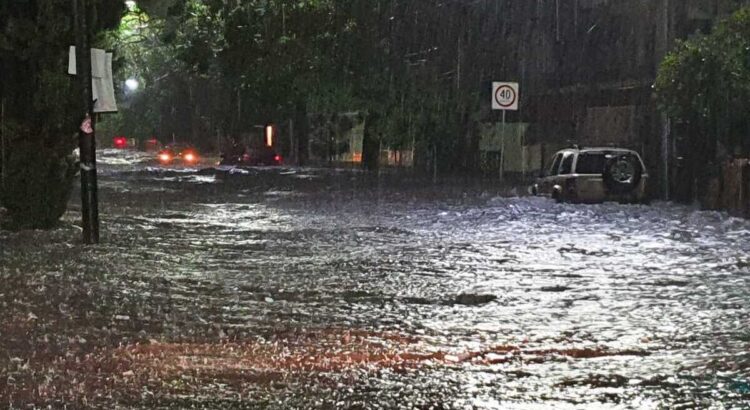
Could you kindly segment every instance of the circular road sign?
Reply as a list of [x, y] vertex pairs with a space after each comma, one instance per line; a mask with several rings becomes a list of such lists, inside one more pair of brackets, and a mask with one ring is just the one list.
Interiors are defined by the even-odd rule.
[[503, 109], [508, 109], [512, 107], [516, 104], [517, 100], [517, 92], [512, 86], [508, 85], [502, 85], [496, 89], [494, 96], [496, 104]]

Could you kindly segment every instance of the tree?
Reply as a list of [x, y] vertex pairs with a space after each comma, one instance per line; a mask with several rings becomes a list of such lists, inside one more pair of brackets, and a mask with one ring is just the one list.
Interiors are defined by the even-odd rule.
[[712, 33], [695, 37], [678, 43], [676, 49], [666, 56], [660, 67], [656, 82], [656, 90], [661, 109], [672, 118], [688, 125], [692, 131], [689, 141], [691, 151], [705, 152], [709, 155], [715, 154], [717, 141], [732, 150], [738, 150], [747, 156], [750, 152], [750, 6], [739, 10], [728, 19], [720, 23]]
[[[0, 101], [2, 105], [2, 157], [0, 202], [8, 211], [11, 226], [21, 228], [47, 228], [55, 225], [66, 209], [77, 167], [71, 154], [77, 143], [75, 136], [84, 109], [80, 105], [73, 78], [67, 75], [68, 47], [74, 43], [72, 7], [69, 0], [0, 2], [0, 66], [3, 80], [0, 84]], [[124, 7], [121, 0], [90, 0], [92, 18], [90, 26], [92, 36], [116, 24]]]
[[[131, 123], [136, 117], [163, 136], [174, 133], [184, 138], [191, 132], [194, 144], [207, 144], [209, 133], [195, 131], [201, 128], [237, 136], [266, 121], [281, 123], [293, 118], [301, 154], [306, 153], [306, 119], [312, 114], [324, 118], [334, 118], [337, 113], [357, 111], [365, 118], [368, 150], [382, 145], [397, 148], [416, 146], [425, 164], [436, 152], [445, 171], [471, 171], [480, 162], [475, 159], [478, 136], [472, 123], [482, 118], [481, 101], [488, 101], [489, 83], [505, 72], [506, 48], [495, 39], [504, 37], [505, 26], [500, 23], [505, 14], [503, 1], [483, 2], [380, 0], [193, 0], [181, 1], [141, 0], [141, 38], [133, 38], [121, 29], [119, 43], [112, 47], [133, 57], [124, 69], [144, 79], [145, 90], [121, 116], [123, 126], [141, 134], [147, 132]], [[364, 156], [376, 160], [378, 154]]]

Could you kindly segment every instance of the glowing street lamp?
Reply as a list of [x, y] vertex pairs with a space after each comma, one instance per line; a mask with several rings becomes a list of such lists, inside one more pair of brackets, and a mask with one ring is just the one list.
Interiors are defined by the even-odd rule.
[[125, 84], [126, 88], [130, 91], [134, 91], [138, 89], [140, 85], [138, 81], [139, 80], [133, 79], [135, 78], [131, 78], [126, 80]]

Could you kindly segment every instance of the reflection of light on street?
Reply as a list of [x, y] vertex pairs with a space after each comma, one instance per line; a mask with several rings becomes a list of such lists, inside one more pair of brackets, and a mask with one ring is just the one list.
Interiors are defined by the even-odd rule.
[[[684, 391], [704, 391], [720, 406], [741, 408], [747, 391], [746, 294], [750, 248], [750, 222], [661, 202], [652, 207], [609, 204], [578, 206], [537, 198], [446, 197], [415, 190], [365, 190], [351, 196], [348, 184], [358, 174], [309, 168], [265, 171], [227, 167], [216, 173], [183, 166], [150, 166], [159, 155], [110, 149], [98, 151], [106, 174], [103, 187], [117, 208], [107, 208], [112, 246], [92, 254], [96, 269], [111, 271], [112, 314], [93, 316], [91, 338], [100, 334], [96, 326], [129, 335], [155, 322], [177, 329], [145, 343], [128, 342], [66, 357], [31, 360], [28, 381], [38, 374], [67, 374], [48, 383], [61, 392], [83, 388], [94, 398], [120, 394], [137, 402], [146, 388], [157, 397], [171, 398], [210, 395], [218, 400], [257, 396], [303, 401], [330, 394], [332, 384], [340, 391], [354, 390], [358, 400], [393, 399], [382, 407], [427, 400], [454, 408], [573, 409], [617, 408], [613, 398], [640, 408], [673, 408], [672, 394]], [[12, 234], [0, 230], [0, 242], [15, 250], [10, 262], [19, 268], [56, 274], [69, 247], [56, 236], [46, 236], [48, 243], [19, 245]], [[21, 339], [51, 319], [42, 304], [66, 307], [70, 292], [36, 292], [37, 281], [29, 279], [29, 290], [41, 303], [11, 311], [5, 325]], [[84, 303], [99, 301], [97, 295], [80, 292]], [[61, 290], [81, 285], [78, 280], [61, 283]], [[17, 296], [6, 293], [0, 300], [10, 305]], [[693, 377], [693, 370], [709, 375], [704, 380]], [[48, 263], [49, 255], [59, 255], [60, 262]], [[167, 301], [170, 310], [160, 310], [159, 301]]]
[[201, 215], [202, 222], [215, 226], [231, 227], [243, 230], [285, 231], [291, 229], [290, 225], [291, 217], [271, 207], [257, 205], [239, 204], [208, 204], [202, 205], [209, 209], [206, 213]]
[[[401, 333], [331, 328], [319, 331], [297, 333], [293, 336], [282, 334], [273, 337], [272, 341], [257, 339], [216, 343], [160, 343], [155, 341], [145, 345], [139, 344], [104, 350], [97, 356], [87, 356], [82, 365], [71, 366], [73, 371], [80, 371], [84, 388], [96, 388], [97, 377], [87, 378], [82, 370], [104, 361], [107, 365], [104, 369], [129, 369], [122, 383], [138, 383], [141, 375], [147, 375], [152, 389], [168, 393], [168, 381], [177, 378], [185, 381], [181, 386], [192, 393], [209, 383], [251, 382], [232, 384], [250, 387], [273, 382], [279, 375], [297, 377], [324, 372], [331, 376], [359, 371], [375, 375], [382, 371], [404, 372], [442, 365], [454, 366], [460, 364], [488, 367], [516, 363], [533, 357], [534, 363], [557, 362], [564, 358], [583, 360], [595, 358], [645, 356], [644, 352], [621, 352], [571, 348], [542, 350], [525, 349], [514, 346], [499, 346], [485, 350], [457, 352], [453, 354], [444, 351], [428, 349], [420, 338]], [[471, 372], [462, 378], [466, 390], [476, 393], [482, 392], [481, 386], [494, 385], [495, 377], [490, 373]], [[473, 394], [472, 403], [480, 408], [501, 408], [491, 396]]]

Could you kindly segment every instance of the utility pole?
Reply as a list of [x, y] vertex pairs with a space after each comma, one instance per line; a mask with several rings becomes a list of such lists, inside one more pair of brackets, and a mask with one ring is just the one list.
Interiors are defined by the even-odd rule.
[[98, 188], [97, 183], [95, 132], [95, 121], [92, 82], [91, 49], [88, 23], [90, 10], [88, 0], [72, 0], [76, 43], [76, 62], [77, 76], [81, 98], [81, 107], [85, 113], [79, 132], [80, 167], [81, 179], [81, 194], [83, 237], [83, 242], [87, 244], [99, 244]]
[[556, 42], [560, 42], [561, 38], [560, 21], [560, 4], [559, 0], [555, 0], [555, 18], [556, 22], [555, 24]]
[[5, 126], [5, 97], [3, 94], [0, 101], [0, 189], [5, 189], [5, 183], [7, 176], [6, 146], [5, 139], [5, 134], [4, 130]]

